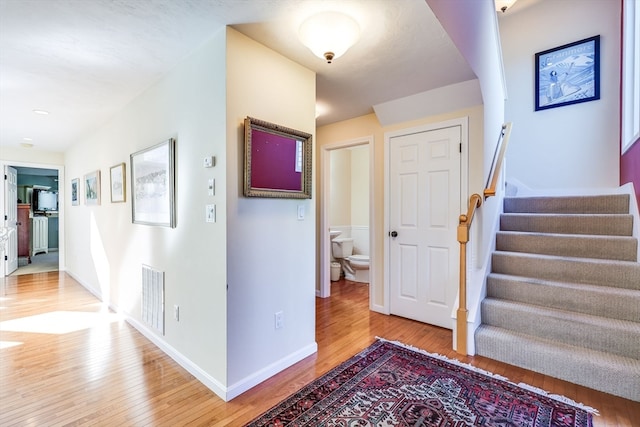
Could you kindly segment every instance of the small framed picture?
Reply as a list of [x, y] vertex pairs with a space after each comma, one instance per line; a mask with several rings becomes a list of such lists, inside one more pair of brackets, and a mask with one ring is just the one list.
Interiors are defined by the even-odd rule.
[[600, 99], [600, 52], [599, 47], [600, 35], [589, 38], [540, 52], [535, 54], [535, 107], [536, 111]]
[[79, 178], [75, 178], [71, 180], [71, 200], [72, 206], [78, 206], [79, 204], [79, 198], [80, 190], [79, 185], [80, 187], [80, 182]]
[[175, 209], [175, 139], [170, 139], [132, 154], [130, 158], [131, 191], [132, 207], [132, 223], [162, 226], [173, 228], [176, 226]]
[[111, 201], [112, 203], [125, 202], [126, 198], [126, 191], [125, 168], [125, 163], [120, 163], [120, 164], [110, 167], [110, 179]]
[[100, 171], [98, 170], [87, 174], [84, 176], [85, 192], [85, 201], [86, 205], [100, 205]]

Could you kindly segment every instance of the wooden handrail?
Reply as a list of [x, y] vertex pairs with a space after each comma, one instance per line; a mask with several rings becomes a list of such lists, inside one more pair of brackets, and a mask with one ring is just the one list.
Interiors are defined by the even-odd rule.
[[466, 300], [466, 244], [469, 239], [469, 229], [475, 213], [476, 209], [482, 205], [482, 198], [479, 194], [475, 193], [470, 196], [467, 214], [460, 215], [459, 220], [459, 225], [457, 231], [458, 240], [460, 244], [460, 264], [459, 295], [459, 304], [457, 312], [457, 352], [464, 355], [467, 355], [467, 322], [468, 312]]
[[[476, 193], [470, 196], [466, 214], [461, 214], [459, 218], [459, 225], [457, 231], [457, 237], [460, 244], [459, 297], [459, 301], [457, 313], [457, 319], [456, 350], [458, 354], [467, 355], [467, 324], [468, 312], [466, 298], [467, 294], [466, 281], [466, 272], [467, 268], [466, 263], [467, 256], [466, 245], [469, 240], [469, 232], [476, 210], [483, 204], [483, 197]], [[488, 197], [495, 195], [498, 177], [502, 166], [511, 130], [511, 123], [507, 123], [502, 126], [498, 142], [489, 174], [486, 187], [483, 192], [485, 201]]]

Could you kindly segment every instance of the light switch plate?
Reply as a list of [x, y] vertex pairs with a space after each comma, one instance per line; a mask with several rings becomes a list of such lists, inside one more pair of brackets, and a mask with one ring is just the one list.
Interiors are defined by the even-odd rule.
[[304, 220], [305, 216], [305, 206], [303, 205], [298, 205], [297, 208], [297, 219], [300, 220]]
[[206, 205], [206, 222], [211, 223], [215, 222], [216, 219], [215, 204], [208, 204], [210, 205]]
[[212, 196], [215, 195], [215, 180], [212, 178], [211, 177], [208, 181], [208, 195]]

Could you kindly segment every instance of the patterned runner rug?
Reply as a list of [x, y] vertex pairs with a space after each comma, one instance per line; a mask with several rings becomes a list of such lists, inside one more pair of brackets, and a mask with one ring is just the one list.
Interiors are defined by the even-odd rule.
[[531, 427], [554, 426], [570, 426], [591, 427], [594, 410], [559, 396], [553, 396], [530, 386], [513, 384], [505, 379], [462, 363], [396, 343], [380, 339], [363, 351], [303, 388], [251, 422], [247, 426], [445, 426], [455, 427], [470, 426]]

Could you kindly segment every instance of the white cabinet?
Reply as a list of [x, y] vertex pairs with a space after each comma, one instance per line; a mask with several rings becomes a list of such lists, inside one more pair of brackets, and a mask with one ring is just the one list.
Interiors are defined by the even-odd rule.
[[42, 252], [48, 253], [48, 217], [44, 216], [34, 216], [32, 222], [32, 256]]

